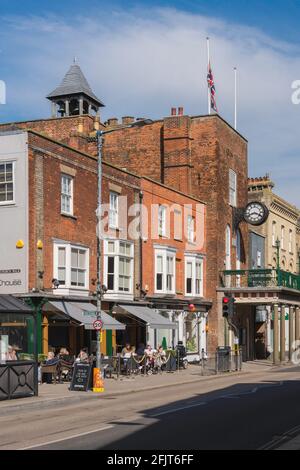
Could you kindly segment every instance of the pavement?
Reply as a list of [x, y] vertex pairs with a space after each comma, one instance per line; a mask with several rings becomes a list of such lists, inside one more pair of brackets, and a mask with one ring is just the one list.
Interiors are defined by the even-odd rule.
[[153, 390], [185, 384], [192, 384], [196, 382], [202, 382], [218, 380], [227, 376], [242, 376], [248, 374], [271, 370], [276, 370], [281, 367], [275, 366], [270, 361], [250, 361], [243, 364], [242, 370], [237, 372], [223, 373], [212, 375], [202, 375], [201, 368], [199, 365], [190, 365], [186, 370], [182, 370], [170, 373], [166, 373], [145, 376], [142, 374], [137, 376], [123, 377], [118, 380], [114, 378], [109, 378], [105, 379], [105, 391], [102, 393], [95, 393], [91, 391], [83, 392], [69, 391], [69, 383], [55, 384], [47, 384], [39, 385], [39, 395], [36, 397], [31, 397], [0, 401], [0, 416], [9, 413], [42, 408], [60, 405], [68, 405], [82, 401], [113, 397], [115, 396], [136, 393]]

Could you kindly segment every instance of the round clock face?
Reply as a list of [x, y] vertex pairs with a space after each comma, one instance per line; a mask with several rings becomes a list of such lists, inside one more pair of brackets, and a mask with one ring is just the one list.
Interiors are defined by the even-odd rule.
[[263, 204], [257, 201], [253, 201], [253, 202], [248, 203], [245, 209], [244, 214], [244, 218], [247, 223], [254, 225], [259, 225], [263, 224], [266, 220], [268, 216], [268, 211], [267, 207]]

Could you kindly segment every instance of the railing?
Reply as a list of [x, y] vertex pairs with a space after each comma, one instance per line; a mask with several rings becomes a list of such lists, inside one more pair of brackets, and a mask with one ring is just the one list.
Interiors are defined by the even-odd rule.
[[37, 376], [37, 364], [33, 361], [7, 361], [6, 363], [0, 364], [0, 400], [1, 400], [33, 396], [38, 395]]
[[261, 287], [284, 287], [297, 290], [300, 290], [300, 275], [295, 274], [281, 270], [273, 269], [254, 269], [250, 270], [226, 270], [221, 272], [221, 283], [222, 287], [230, 288]]

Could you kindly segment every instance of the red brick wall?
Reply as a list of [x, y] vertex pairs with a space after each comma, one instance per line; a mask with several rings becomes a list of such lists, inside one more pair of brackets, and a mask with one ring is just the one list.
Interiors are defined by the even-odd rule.
[[[29, 133], [29, 204], [30, 250], [29, 283], [30, 289], [36, 286], [36, 266], [37, 248], [36, 227], [37, 223], [36, 212], [39, 201], [36, 196], [35, 185], [35, 161], [37, 154], [43, 155], [43, 210], [44, 216], [43, 229], [44, 289], [51, 288], [53, 276], [53, 238], [84, 244], [90, 248], [90, 280], [96, 278], [96, 227], [97, 189], [97, 160], [87, 156], [31, 133]], [[109, 202], [109, 182], [122, 186], [121, 195], [126, 196], [130, 205], [134, 202], [134, 194], [139, 188], [139, 178], [103, 164], [103, 189], [102, 193], [103, 203]], [[61, 164], [76, 171], [73, 184], [74, 204], [74, 217], [61, 215]], [[95, 291], [95, 286], [90, 282], [90, 289]]]
[[[238, 185], [238, 207], [244, 206], [247, 201], [247, 142], [225, 122], [218, 116], [213, 115], [203, 117], [173, 116], [140, 129], [118, 131], [107, 136], [104, 148], [104, 159], [138, 173], [166, 183], [170, 186], [192, 194], [207, 203], [207, 229], [206, 233], [207, 247], [207, 296], [213, 300], [213, 306], [209, 315], [209, 351], [213, 350], [219, 344], [224, 344], [224, 323], [217, 305], [216, 287], [220, 286], [220, 271], [224, 269], [225, 249], [225, 230], [228, 223], [232, 228], [232, 210], [228, 203], [229, 193], [229, 183], [228, 179], [229, 167], [237, 173]], [[245, 222], [240, 226], [246, 255], [248, 242], [247, 228]], [[232, 246], [232, 269], [235, 268], [236, 249]], [[240, 267], [247, 267], [247, 261]]]
[[104, 138], [103, 153], [105, 160], [115, 165], [138, 174], [142, 174], [162, 182], [162, 160], [163, 154], [162, 121], [157, 121], [150, 125], [140, 127], [124, 129], [108, 134]]

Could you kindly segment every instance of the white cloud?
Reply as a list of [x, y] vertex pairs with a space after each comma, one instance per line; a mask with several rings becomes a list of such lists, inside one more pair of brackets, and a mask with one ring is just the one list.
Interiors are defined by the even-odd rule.
[[132, 13], [116, 10], [112, 12], [93, 13], [89, 16], [64, 20], [54, 17], [2, 18], [0, 37], [2, 53], [1, 58], [7, 84], [8, 106], [0, 108], [0, 120], [6, 120], [5, 112], [14, 113], [16, 118], [47, 116], [50, 109], [43, 97], [59, 83], [75, 55], [79, 58], [79, 62], [94, 91], [107, 104], [103, 114], [104, 119], [114, 116], [130, 115], [157, 118], [168, 114], [171, 106], [183, 106], [188, 114], [206, 114], [206, 35], [211, 36], [211, 52], [220, 114], [232, 124], [233, 118], [233, 67], [238, 66], [238, 129], [249, 141], [249, 172], [253, 176], [271, 172], [278, 192], [300, 206], [300, 195], [297, 190], [300, 177], [298, 131], [300, 120], [300, 107], [291, 103], [291, 83], [300, 77], [300, 52], [295, 45], [276, 40], [253, 28], [230, 24], [217, 19], [165, 9], [144, 11], [140, 9]]

